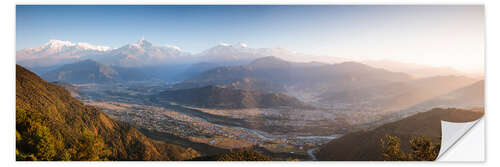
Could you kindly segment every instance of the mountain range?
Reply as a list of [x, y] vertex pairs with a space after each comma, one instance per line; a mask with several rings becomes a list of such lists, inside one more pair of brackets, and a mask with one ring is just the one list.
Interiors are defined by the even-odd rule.
[[79, 60], [92, 59], [108, 65], [127, 67], [151, 66], [184, 61], [184, 58], [188, 59], [192, 56], [188, 53], [182, 52], [178, 47], [172, 46], [155, 46], [143, 38], [134, 44], [128, 44], [118, 48], [113, 49], [105, 46], [96, 46], [85, 43], [73, 43], [69, 41], [51, 40], [45, 44], [37, 48], [28, 48], [20, 50], [16, 52], [17, 63], [29, 67], [41, 67], [54, 66], [81, 61]]
[[[264, 57], [255, 60], [247, 65], [217, 67], [202, 73], [174, 86], [174, 88], [189, 88], [206, 86], [211, 85], [225, 85], [239, 87], [234, 83], [253, 80], [261, 85], [265, 85], [265, 88], [260, 88], [253, 86], [253, 89], [260, 90], [284, 90], [285, 87], [289, 89], [299, 89], [308, 91], [311, 93], [316, 93], [323, 92], [327, 90], [346, 90], [357, 89], [368, 86], [381, 85], [394, 82], [406, 81], [412, 79], [404, 73], [396, 73], [380, 69], [370, 67], [360, 63], [352, 62], [347, 62], [335, 64], [313, 63], [299, 63], [286, 61], [276, 57]], [[252, 87], [247, 85], [246, 87]]]
[[[457, 105], [462, 102], [461, 107], [480, 107], [484, 105], [480, 101], [485, 97], [480, 95], [485, 89], [478, 82], [472, 91], [466, 88], [479, 80], [470, 77], [450, 75], [416, 78], [404, 73], [392, 72], [384, 69], [376, 68], [358, 62], [348, 62], [333, 64], [329, 64], [313, 62], [307, 63], [289, 62], [276, 57], [263, 57], [255, 60], [245, 65], [216, 67], [201, 73], [172, 86], [172, 89], [189, 89], [217, 85], [228, 88], [286, 94], [305, 102], [319, 103], [323, 106], [335, 106], [348, 105], [350, 109], [366, 109], [366, 107], [380, 111], [396, 111], [418, 106], [425, 106], [430, 107], [438, 105], [437, 98], [444, 104]], [[459, 89], [464, 89], [462, 93], [458, 92], [447, 96], [446, 95]], [[442, 100], [444, 97], [449, 99], [446, 103]], [[463, 100], [465, 96], [469, 96], [468, 100]], [[457, 97], [450, 100], [450, 96]]]
[[143, 38], [136, 43], [129, 44], [116, 48], [104, 46], [98, 46], [80, 42], [74, 43], [69, 41], [55, 40], [51, 40], [39, 47], [21, 49], [16, 52], [16, 63], [22, 65], [38, 74], [43, 74], [63, 65], [89, 59], [111, 66], [118, 67], [130, 67], [141, 68], [157, 78], [173, 82], [177, 82], [194, 76], [211, 69], [218, 67], [246, 65], [257, 59], [267, 57], [275, 57], [286, 61], [307, 63], [322, 62], [319, 64], [337, 64], [354, 61], [377, 68], [385, 69], [392, 72], [397, 72], [406, 73], [413, 77], [420, 78], [441, 75], [463, 75], [477, 77], [477, 75], [467, 74], [460, 72], [448, 67], [433, 67], [408, 63], [404, 63], [386, 60], [369, 60], [359, 61], [347, 58], [343, 58], [328, 56], [308, 55], [292, 51], [282, 47], [268, 48], [252, 48], [244, 43], [230, 44], [222, 43], [195, 54], [183, 51], [178, 46], [164, 45], [155, 45]]
[[51, 40], [39, 47], [22, 49], [16, 52], [16, 63], [22, 65], [40, 75], [48, 72], [64, 65], [90, 59], [109, 66], [141, 69], [156, 78], [169, 82], [177, 82], [198, 74], [206, 70], [217, 67], [223, 66], [244, 65], [258, 58], [269, 56], [278, 56], [284, 58], [288, 58], [297, 57], [297, 54], [283, 48], [249, 48], [245, 43], [239, 43], [233, 45], [222, 43], [199, 53], [195, 54], [183, 51], [179, 47], [167, 45], [161, 46], [154, 45], [143, 38], [136, 43], [128, 44], [118, 48], [114, 48], [103, 46], [96, 46], [85, 43], [73, 43], [69, 41]]
[[92, 58], [105, 64], [116, 66], [129, 67], [154, 66], [159, 65], [163, 65], [169, 63], [177, 63], [191, 59], [193, 57], [188, 53], [182, 52], [178, 47], [168, 46], [156, 46], [143, 38], [135, 44], [129, 44], [116, 49], [110, 50], [109, 52], [105, 52], [98, 56]]
[[292, 62], [271, 56], [258, 58], [244, 65], [234, 65], [218, 66], [212, 63], [199, 63], [187, 68], [183, 66], [164, 68], [157, 68], [153, 67], [147, 68], [114, 66], [110, 66], [90, 59], [64, 65], [40, 75], [48, 81], [59, 81], [74, 84], [96, 83], [100, 84], [125, 82], [130, 81], [144, 81], [150, 79], [158, 78], [158, 75], [178, 72], [184, 76], [176, 78], [183, 81], [176, 84], [168, 85], [168, 90], [174, 90], [202, 88], [213, 86], [218, 86], [225, 89], [232, 89], [245, 90], [266, 93], [278, 93], [299, 99], [300, 101], [318, 103], [329, 106], [340, 104], [347, 104], [352, 109], [359, 107], [370, 107], [378, 110], [393, 111], [404, 109], [417, 105], [455, 90], [470, 85], [478, 80], [461, 76], [439, 76], [420, 78], [414, 78], [407, 74], [388, 71], [384, 69], [376, 68], [358, 62], [347, 62], [332, 64], [313, 62], [306, 63]]
[[180, 64], [185, 63], [190, 64], [198, 62], [221, 63], [229, 63], [233, 64], [246, 63], [260, 57], [273, 56], [281, 56], [286, 57], [295, 54], [290, 51], [283, 48], [249, 48], [246, 44], [242, 43], [231, 45], [223, 43], [208, 49], [198, 54], [193, 54], [182, 51], [179, 47], [167, 45], [163, 46], [156, 46], [143, 38], [136, 43], [125, 45], [121, 47], [113, 49], [105, 46], [96, 46], [86, 43], [73, 43], [69, 41], [51, 40], [39, 47], [22, 49], [16, 52], [17, 63], [31, 68], [36, 67], [44, 67], [61, 65], [87, 59], [92, 59], [112, 66], [133, 67], [156, 66], [168, 64]]
[[48, 42], [39, 47], [35, 48], [28, 48], [20, 50], [16, 52], [16, 60], [18, 64], [29, 67], [42, 67], [60, 65], [77, 61], [84, 59], [89, 56], [98, 55], [113, 50], [109, 47], [103, 46], [96, 46], [86, 43], [73, 43], [69, 41], [53, 40], [49, 40]]

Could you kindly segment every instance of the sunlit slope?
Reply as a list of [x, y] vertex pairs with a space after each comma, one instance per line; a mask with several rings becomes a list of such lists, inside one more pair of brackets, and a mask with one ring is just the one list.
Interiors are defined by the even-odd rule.
[[85, 105], [79, 101], [71, 97], [69, 92], [63, 88], [50, 83], [46, 82], [33, 73], [18, 65], [16, 65], [16, 150], [17, 160], [135, 160], [176, 160], [189, 159], [198, 155], [194, 150], [180, 147], [150, 140], [137, 130], [127, 124], [114, 121], [97, 109], [93, 107]]

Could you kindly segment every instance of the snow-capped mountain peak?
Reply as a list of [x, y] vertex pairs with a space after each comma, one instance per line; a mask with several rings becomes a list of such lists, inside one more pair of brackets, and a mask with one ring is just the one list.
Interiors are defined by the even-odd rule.
[[102, 46], [92, 45], [88, 43], [80, 42], [79, 42], [75, 45], [79, 48], [89, 50], [104, 51], [108, 51], [112, 49], [111, 47], [106, 46]]
[[165, 47], [171, 49], [178, 51], [182, 51], [180, 47], [174, 45], [170, 45], [166, 44]]
[[110, 65], [130, 67], [145, 66], [153, 66], [171, 63], [176, 63], [193, 61], [216, 62], [248, 62], [255, 59], [263, 57], [272, 56], [288, 59], [295, 57], [295, 53], [283, 48], [252, 48], [242, 42], [230, 44], [226, 43], [221, 43], [198, 54], [193, 54], [182, 51], [179, 47], [172, 45], [165, 45], [157, 46], [148, 41], [143, 37], [135, 43], [124, 45], [118, 48], [112, 48], [105, 46], [98, 46], [83, 42], [74, 43], [69, 41], [57, 40], [51, 40], [39, 47], [35, 48], [22, 49], [16, 52], [16, 58], [19, 63], [32, 67], [39, 66], [48, 66], [74, 62], [83, 59], [92, 59]]
[[81, 42], [75, 43], [69, 41], [59, 40], [50, 40], [42, 45], [42, 46], [34, 48], [28, 48], [16, 51], [16, 59], [17, 63], [22, 65], [31, 67], [44, 66], [49, 66], [68, 63], [74, 62], [91, 55], [96, 55], [103, 54], [112, 49], [106, 46], [100, 46], [92, 45], [88, 43]]
[[136, 45], [139, 47], [144, 48], [151, 48], [153, 46], [152, 43], [151, 43], [148, 41], [144, 39], [146, 38], [142, 37], [141, 40], [138, 41]]
[[240, 48], [247, 48], [248, 46], [248, 45], [242, 42], [241, 42], [234, 44], [230, 44], [222, 42], [217, 46], [227, 47]]
[[77, 49], [88, 50], [102, 51], [106, 51], [111, 50], [111, 48], [106, 46], [102, 46], [92, 45], [91, 44], [82, 42], [74, 43], [70, 41], [56, 40], [49, 40], [48, 42], [41, 46], [41, 48], [47, 49], [49, 48], [54, 49], [58, 49], [74, 47]]
[[75, 44], [69, 41], [55, 40], [49, 40], [49, 41], [45, 43], [42, 47], [47, 48], [47, 47], [50, 48], [58, 48], [68, 46], [74, 46]]
[[156, 46], [154, 45], [150, 42], [144, 39], [146, 38], [142, 37], [137, 43], [133, 44], [131, 44], [125, 45], [125, 48], [133, 48], [143, 50], [143, 51], [163, 49], [179, 52], [181, 52], [181, 48], [177, 46], [173, 45], [169, 45], [167, 44], [163, 46]]
[[240, 42], [236, 45], [234, 45], [242, 48], [246, 48], [249, 46], [247, 44]]

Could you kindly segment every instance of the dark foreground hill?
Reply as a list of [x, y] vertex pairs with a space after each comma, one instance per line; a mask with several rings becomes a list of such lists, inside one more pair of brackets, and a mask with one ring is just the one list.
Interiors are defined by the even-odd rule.
[[331, 141], [323, 146], [316, 155], [319, 160], [344, 161], [374, 161], [383, 160], [382, 149], [379, 142], [385, 135], [398, 136], [401, 140], [401, 149], [407, 152], [410, 150], [408, 142], [411, 136], [424, 136], [431, 139], [435, 143], [440, 143], [441, 131], [441, 120], [452, 122], [467, 122], [477, 120], [483, 115], [483, 111], [477, 111], [456, 109], [452, 108], [448, 109], [441, 109], [437, 108], [430, 111], [425, 112], [394, 122], [385, 124], [372, 130], [354, 132], [337, 139]]
[[192, 159], [194, 161], [272, 161], [272, 158], [254, 151], [252, 150], [240, 150], [242, 151], [231, 152], [217, 155], [200, 157]]
[[133, 127], [127, 124], [114, 121], [97, 109], [91, 106], [87, 106], [70, 96], [70, 93], [63, 88], [50, 83], [46, 82], [33, 73], [18, 65], [16, 67], [16, 160], [23, 160], [143, 160], [179, 160], [190, 159], [199, 155], [196, 151], [190, 148], [186, 149], [179, 146], [151, 140], [146, 137]]
[[219, 86], [206, 86], [206, 87], [187, 89], [167, 91], [162, 92], [154, 97], [161, 102], [166, 102], [168, 101], [182, 104], [208, 108], [236, 109], [247, 108], [269, 108], [286, 106], [289, 107], [301, 107], [303, 108], [308, 107], [297, 99], [280, 93], [264, 93], [259, 91], [255, 91], [236, 89]]

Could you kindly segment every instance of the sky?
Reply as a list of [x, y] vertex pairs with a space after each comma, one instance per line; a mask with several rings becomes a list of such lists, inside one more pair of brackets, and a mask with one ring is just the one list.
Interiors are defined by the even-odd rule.
[[239, 6], [222, 5], [218, 6], [203, 5], [187, 6], [183, 5], [159, 6], [134, 6], [126, 5], [104, 6], [89, 5], [83, 6], [46, 5], [28, 6], [19, 4], [16, 8], [16, 50], [37, 47], [52, 39], [65, 40], [75, 42], [85, 42], [95, 45], [102, 45], [117, 48], [124, 45], [137, 42], [142, 37], [156, 45], [173, 45], [191, 53], [197, 53], [221, 43], [232, 44], [242, 42], [253, 48], [283, 47], [294, 51], [310, 55], [340, 57], [364, 60], [379, 60], [383, 59], [436, 66], [446, 66], [469, 72], [482, 72], [484, 68], [485, 28], [484, 9], [482, 5], [466, 5], [450, 6], [444, 5], [418, 6], [414, 5], [404, 6], [397, 5], [373, 6], [368, 5], [268, 6], [263, 5]]

